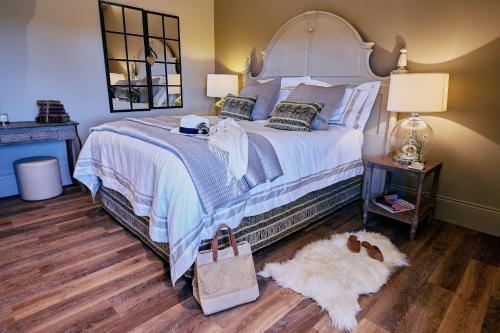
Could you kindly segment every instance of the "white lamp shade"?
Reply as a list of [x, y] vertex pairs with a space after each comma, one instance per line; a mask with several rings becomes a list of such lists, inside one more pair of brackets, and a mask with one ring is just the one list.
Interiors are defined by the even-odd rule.
[[237, 95], [238, 93], [238, 76], [231, 74], [207, 74], [207, 97], [217, 97], [221, 98], [226, 97], [229, 93]]
[[417, 113], [434, 112], [442, 112], [447, 110], [448, 86], [449, 74], [445, 73], [408, 73], [406, 74], [393, 74], [391, 77], [387, 110], [394, 112], [413, 112]]

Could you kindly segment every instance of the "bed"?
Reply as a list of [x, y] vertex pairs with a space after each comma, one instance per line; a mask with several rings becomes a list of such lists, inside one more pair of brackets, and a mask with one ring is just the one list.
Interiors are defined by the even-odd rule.
[[[396, 118], [386, 111], [388, 79], [376, 76], [370, 69], [369, 58], [373, 44], [364, 42], [351, 25], [336, 15], [324, 12], [307, 12], [292, 19], [277, 32], [263, 54], [263, 71], [255, 78], [247, 71], [244, 76], [245, 81], [277, 77], [310, 76], [327, 83], [345, 83], [353, 85], [376, 80], [381, 81], [380, 89], [364, 131], [331, 125], [328, 130], [302, 133], [270, 129], [265, 126], [266, 121], [238, 122], [248, 133], [257, 133], [271, 142], [283, 169], [283, 176], [252, 188], [247, 199], [241, 209], [226, 207], [209, 216], [204, 215], [191, 179], [179, 158], [161, 148], [133, 138], [108, 132], [92, 133], [82, 152], [74, 175], [94, 192], [99, 191], [104, 207], [115, 219], [138, 237], [164, 259], [170, 262], [171, 279], [173, 283], [190, 268], [200, 247], [206, 248], [213, 232], [221, 222], [234, 228], [238, 241], [247, 240], [251, 245], [254, 252], [302, 228], [359, 198], [362, 192], [363, 157], [387, 152], [387, 139]], [[97, 162], [95, 156], [101, 156]]]

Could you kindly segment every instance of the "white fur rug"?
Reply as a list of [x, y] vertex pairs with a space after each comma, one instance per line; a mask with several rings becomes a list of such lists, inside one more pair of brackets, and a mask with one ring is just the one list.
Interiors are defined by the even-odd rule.
[[[280, 285], [293, 290], [315, 300], [323, 309], [327, 310], [333, 323], [337, 328], [351, 331], [357, 326], [356, 315], [360, 308], [358, 301], [358, 295], [377, 292], [387, 281], [390, 274], [395, 267], [408, 265], [405, 255], [399, 251], [385, 236], [375, 233], [361, 231], [359, 232], [333, 235], [330, 239], [317, 241], [307, 245], [297, 253], [293, 259], [283, 263], [267, 263], [262, 271], [257, 274], [266, 277], [271, 277]], [[351, 253], [347, 247], [347, 240], [350, 234], [357, 235], [359, 241], [365, 240], [379, 247], [384, 257], [383, 263], [369, 257], [365, 248], [361, 247], [360, 253]]]

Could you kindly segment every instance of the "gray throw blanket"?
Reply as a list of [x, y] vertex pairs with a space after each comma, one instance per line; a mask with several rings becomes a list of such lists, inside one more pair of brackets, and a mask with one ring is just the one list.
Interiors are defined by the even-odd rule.
[[128, 136], [159, 146], [175, 154], [183, 162], [191, 177], [205, 213], [212, 214], [217, 208], [229, 207], [246, 199], [245, 195], [251, 188], [274, 179], [284, 174], [273, 146], [267, 139], [257, 133], [247, 133], [249, 144], [248, 170], [244, 177], [239, 180], [234, 179], [229, 184], [226, 177], [228, 166], [209, 149], [207, 140], [173, 133], [169, 129], [174, 124], [179, 122], [178, 118], [168, 117], [147, 118], [147, 121], [131, 118], [106, 124], [92, 128], [91, 131], [106, 131]]

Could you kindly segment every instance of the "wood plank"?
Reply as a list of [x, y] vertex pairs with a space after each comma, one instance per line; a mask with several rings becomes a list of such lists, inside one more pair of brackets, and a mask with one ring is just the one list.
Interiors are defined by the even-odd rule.
[[165, 274], [156, 278], [138, 285], [112, 297], [111, 301], [114, 307], [118, 311], [118, 316], [100, 326], [96, 327], [96, 332], [121, 332], [128, 331], [146, 322], [192, 296], [190, 285], [187, 279], [181, 278], [176, 284], [175, 288], [170, 288], [170, 282]]
[[111, 305], [109, 301], [105, 301], [103, 302], [83, 310], [65, 318], [57, 321], [52, 324], [35, 329], [33, 332], [38, 332], [42, 333], [49, 332], [74, 332], [91, 331], [97, 325], [102, 322], [111, 318], [116, 315], [115, 309]]
[[481, 263], [475, 260], [471, 260], [469, 264], [451, 304], [447, 311], [445, 316], [439, 327], [438, 332], [479, 332], [481, 328], [487, 309], [497, 281], [498, 268]]
[[303, 299], [300, 303], [283, 316], [272, 326], [265, 331], [269, 333], [274, 332], [305, 332], [309, 330], [323, 317], [324, 313], [316, 303], [310, 299]]
[[[104, 248], [111, 246], [115, 250], [125, 242], [133, 243], [135, 239], [125, 231], [122, 230], [114, 234], [109, 234], [102, 232], [97, 233], [97, 235], [87, 238], [83, 236], [75, 243], [71, 244], [63, 251], [59, 248], [32, 256], [19, 261], [15, 261], [5, 266], [0, 269], [0, 279], [3, 279], [5, 283], [15, 282], [17, 277], [16, 273], [23, 270], [32, 268], [36, 263], [35, 267], [41, 271], [47, 272], [51, 270], [64, 269], [71, 267], [61, 266], [64, 262], [70, 265], [77, 263], [79, 259], [86, 254], [90, 254], [100, 249], [98, 248]], [[85, 258], [89, 259], [90, 257]]]
[[492, 235], [481, 233], [479, 241], [480, 246], [476, 247], [476, 251], [472, 258], [478, 261], [495, 267], [500, 267], [500, 238]]
[[[471, 231], [461, 236], [454, 238], [448, 249], [429, 279], [429, 282], [455, 292], [475, 251], [479, 240], [479, 234]], [[453, 271], [453, 275], [449, 273]]]
[[353, 332], [356, 333], [388, 333], [388, 331], [375, 324], [369, 320], [365, 318], [363, 318], [359, 323], [357, 329]]
[[269, 282], [266, 290], [275, 296], [271, 297], [263, 297], [256, 302], [240, 306], [235, 310], [227, 311], [227, 317], [234, 318], [239, 318], [239, 320], [231, 320], [227, 327], [223, 322], [225, 317], [221, 316], [216, 319], [217, 323], [226, 330], [238, 332], [263, 332], [268, 329], [303, 300], [303, 296], [289, 289], [281, 288], [274, 282]]
[[63, 300], [110, 281], [114, 279], [115, 276], [127, 274], [139, 269], [146, 267], [150, 262], [142, 260], [146, 255], [144, 254], [118, 263], [114, 265], [87, 275], [55, 288], [48, 292], [36, 296], [31, 299], [21, 302], [13, 307], [13, 313], [16, 320], [21, 319], [29, 315], [44, 309]]
[[63, 299], [32, 314], [21, 319], [17, 319], [9, 330], [23, 332], [35, 329], [42, 329], [59, 321], [67, 317], [74, 315], [83, 310], [93, 306], [137, 285], [161, 275], [164, 274], [164, 270], [159, 263], [152, 263], [142, 268], [123, 275], [118, 275], [107, 283], [95, 286], [79, 294]]
[[495, 291], [491, 297], [490, 300], [481, 329], [481, 332], [487, 333], [491, 332], [492, 333], [497, 333], [500, 327], [500, 270], [497, 270], [496, 285]]
[[455, 294], [448, 290], [430, 283], [426, 283], [423, 287], [420, 288], [420, 292], [415, 298], [407, 311], [402, 317], [395, 328], [392, 332], [399, 332], [403, 333], [408, 332], [412, 332], [427, 333], [436, 332], [448, 308], [452, 301]]

